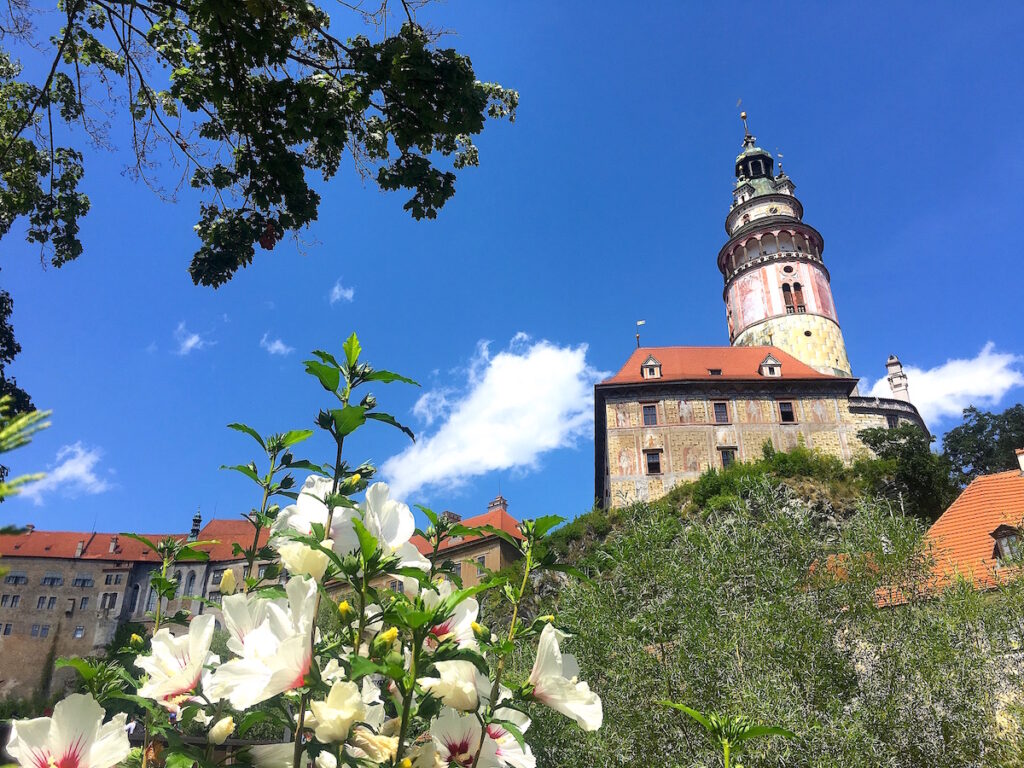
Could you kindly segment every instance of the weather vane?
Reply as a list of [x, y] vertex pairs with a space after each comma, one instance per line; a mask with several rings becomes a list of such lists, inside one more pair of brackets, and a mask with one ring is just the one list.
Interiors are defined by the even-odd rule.
[[646, 320], [637, 320], [636, 323], [636, 340], [637, 348], [640, 349], [640, 327], [646, 325]]

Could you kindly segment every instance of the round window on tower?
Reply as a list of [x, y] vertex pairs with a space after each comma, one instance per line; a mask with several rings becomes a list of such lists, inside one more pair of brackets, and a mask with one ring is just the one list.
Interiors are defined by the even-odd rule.
[[810, 337], [812, 336], [812, 332], [808, 330], [804, 332], [804, 334], [806, 337]]
[[794, 269], [792, 265], [787, 265], [783, 267], [783, 269], [784, 273], [789, 274], [793, 273]]
[[769, 208], [769, 213], [774, 215], [779, 213], [779, 209], [778, 206], [773, 206]]

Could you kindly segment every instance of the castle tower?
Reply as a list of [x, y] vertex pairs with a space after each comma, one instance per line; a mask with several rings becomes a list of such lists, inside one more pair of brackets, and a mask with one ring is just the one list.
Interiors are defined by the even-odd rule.
[[746, 113], [742, 113], [745, 131], [742, 151], [736, 159], [733, 203], [724, 225], [730, 238], [718, 254], [718, 265], [726, 283], [724, 291], [731, 345], [738, 346], [775, 345], [822, 373], [850, 377], [852, 373], [831, 292], [830, 277], [822, 259], [824, 243], [820, 233], [802, 220], [804, 208], [794, 194], [794, 185], [782, 169], [781, 161], [776, 175], [772, 155], [756, 145], [756, 138], [747, 130]]

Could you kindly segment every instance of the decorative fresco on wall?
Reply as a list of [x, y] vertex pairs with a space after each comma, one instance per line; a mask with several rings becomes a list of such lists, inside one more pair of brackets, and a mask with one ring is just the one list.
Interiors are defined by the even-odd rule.
[[744, 274], [737, 282], [734, 289], [738, 307], [739, 327], [744, 328], [763, 319], [767, 316], [767, 301], [762, 280], [761, 269]]

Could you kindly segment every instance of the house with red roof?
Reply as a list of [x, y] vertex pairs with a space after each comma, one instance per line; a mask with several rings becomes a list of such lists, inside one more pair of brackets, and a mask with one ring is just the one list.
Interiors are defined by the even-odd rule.
[[1017, 451], [1018, 469], [977, 477], [933, 524], [927, 534], [934, 559], [936, 589], [941, 588], [957, 578], [967, 579], [978, 590], [990, 589], [1021, 574], [1021, 530], [1024, 523], [1024, 448]]

